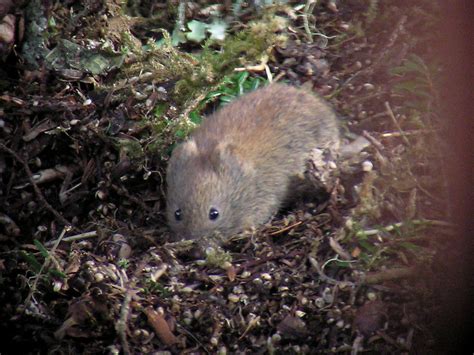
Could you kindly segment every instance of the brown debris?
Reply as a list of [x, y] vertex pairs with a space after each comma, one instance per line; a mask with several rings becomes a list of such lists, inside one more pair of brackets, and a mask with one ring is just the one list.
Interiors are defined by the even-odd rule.
[[152, 327], [155, 332], [159, 337], [164, 344], [168, 346], [174, 345], [178, 341], [176, 337], [172, 332], [168, 324], [164, 318], [161, 314], [150, 307], [149, 307], [144, 310], [147, 317], [149, 323]]
[[287, 315], [277, 326], [278, 331], [286, 338], [303, 338], [309, 335], [305, 322], [299, 318], [291, 315]]
[[382, 327], [384, 321], [387, 317], [387, 311], [386, 306], [382, 301], [377, 300], [368, 302], [357, 310], [356, 315], [354, 321], [354, 328], [366, 337], [370, 335]]

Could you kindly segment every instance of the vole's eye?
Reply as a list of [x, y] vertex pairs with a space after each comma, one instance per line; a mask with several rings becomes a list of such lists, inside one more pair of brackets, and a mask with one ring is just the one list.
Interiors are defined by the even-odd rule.
[[181, 209], [177, 209], [174, 213], [175, 218], [177, 221], [181, 221], [182, 219], [182, 213]]
[[209, 219], [212, 220], [216, 220], [219, 216], [219, 211], [217, 209], [213, 208], [211, 208], [209, 212]]

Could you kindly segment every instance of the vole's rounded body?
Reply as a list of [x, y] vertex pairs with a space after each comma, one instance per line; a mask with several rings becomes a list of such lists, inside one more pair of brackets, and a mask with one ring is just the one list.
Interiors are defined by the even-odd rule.
[[198, 238], [218, 232], [226, 237], [250, 227], [265, 223], [291, 194], [290, 188], [292, 179], [305, 171], [305, 162], [313, 148], [329, 148], [335, 150], [339, 147], [339, 134], [336, 115], [326, 102], [311, 93], [282, 84], [271, 84], [239, 98], [205, 119], [202, 125], [194, 131], [190, 138], [175, 149], [170, 160], [167, 173], [167, 215], [170, 227], [179, 237], [189, 239]]

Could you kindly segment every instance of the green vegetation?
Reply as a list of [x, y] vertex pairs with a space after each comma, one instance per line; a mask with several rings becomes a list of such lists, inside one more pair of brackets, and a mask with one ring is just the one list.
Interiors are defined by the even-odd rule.
[[44, 260], [42, 264], [36, 256], [32, 254], [25, 251], [20, 251], [20, 255], [28, 264], [32, 272], [38, 277], [42, 275], [48, 279], [51, 277], [65, 279], [66, 275], [56, 267], [50, 264], [54, 264], [51, 262], [54, 258], [48, 250], [44, 246], [41, 242], [35, 239], [34, 243]]

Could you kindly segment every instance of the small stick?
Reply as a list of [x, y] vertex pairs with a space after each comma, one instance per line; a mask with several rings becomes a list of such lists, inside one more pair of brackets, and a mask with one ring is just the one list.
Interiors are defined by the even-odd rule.
[[[63, 242], [69, 242], [82, 239], [92, 238], [97, 236], [98, 235], [97, 231], [90, 231], [92, 232], [87, 232], [71, 236], [63, 238], [62, 239]], [[46, 246], [48, 246], [52, 245], [57, 242], [57, 240], [53, 240], [45, 243]]]
[[330, 284], [339, 286], [343, 285], [347, 285], [354, 286], [354, 283], [347, 281], [339, 281], [328, 276], [324, 273], [318, 262], [314, 257], [310, 256], [308, 256], [308, 260], [309, 260], [311, 265], [315, 268], [319, 275], [321, 279], [322, 280]]
[[127, 320], [129, 315], [130, 309], [130, 304], [132, 297], [132, 291], [128, 290], [125, 294], [124, 300], [123, 300], [120, 313], [120, 318], [116, 325], [116, 330], [118, 334], [121, 341], [124, 354], [127, 355], [131, 354], [130, 347], [128, 342], [126, 333], [127, 327]]
[[364, 280], [366, 284], [377, 284], [385, 281], [389, 281], [408, 278], [413, 277], [418, 277], [419, 275], [416, 268], [412, 267], [406, 268], [400, 268], [390, 269], [375, 273], [367, 275]]
[[280, 234], [297, 226], [303, 223], [301, 222], [303, 221], [299, 221], [295, 223], [286, 227], [271, 233], [268, 234], [271, 236], [272, 236]]
[[400, 137], [404, 135], [406, 136], [413, 135], [417, 135], [434, 133], [435, 131], [436, 130], [428, 129], [425, 129], [421, 130], [417, 130], [407, 131], [403, 132], [403, 134], [399, 132], [389, 132], [381, 134], [381, 137], [384, 138], [396, 137]]
[[[382, 229], [377, 229], [361, 230], [356, 232], [356, 237], [377, 235], [379, 233], [383, 231], [386, 232], [392, 232], [395, 228], [399, 228], [406, 224], [405, 222], [399, 222], [387, 226]], [[419, 225], [426, 224], [432, 226], [450, 227], [454, 227], [453, 224], [445, 221], [433, 220], [414, 220], [410, 222], [414, 225]]]
[[312, 4], [317, 2], [318, 1], [311, 0], [307, 0], [304, 9], [303, 14], [303, 18], [304, 28], [307, 36], [308, 42], [309, 43], [313, 43], [313, 40], [311, 31], [309, 27], [309, 24], [308, 15], [310, 12], [310, 8]]
[[368, 132], [364, 130], [362, 135], [366, 138], [381, 152], [385, 151], [384, 150], [384, 146], [374, 137]]
[[400, 133], [401, 136], [405, 143], [410, 146], [411, 145], [409, 141], [398, 122], [388, 102], [387, 101], [384, 103], [387, 110], [387, 112], [389, 116], [392, 120], [394, 124]]

